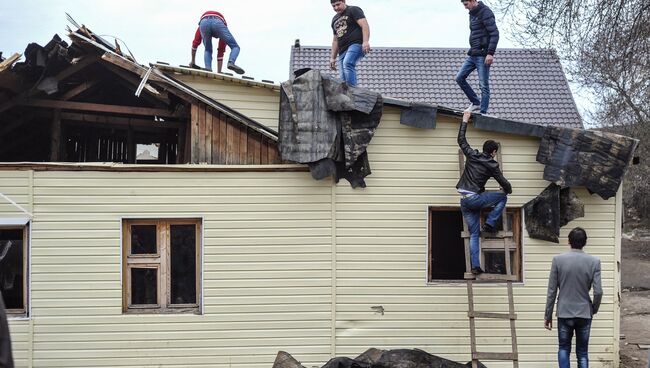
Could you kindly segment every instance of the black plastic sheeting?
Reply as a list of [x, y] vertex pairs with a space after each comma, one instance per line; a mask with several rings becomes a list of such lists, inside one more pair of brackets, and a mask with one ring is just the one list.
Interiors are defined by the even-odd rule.
[[283, 160], [309, 164], [312, 175], [317, 180], [332, 176], [338, 181], [340, 177], [348, 180], [353, 188], [366, 186], [364, 179], [371, 171], [366, 150], [380, 122], [383, 110], [383, 101], [380, 94], [362, 88], [350, 87], [345, 83], [314, 70], [300, 70], [295, 73], [296, 77], [282, 84], [280, 104], [279, 151]]
[[584, 216], [584, 204], [570, 188], [562, 188], [556, 184], [552, 183], [538, 196], [524, 205], [525, 221], [527, 231], [530, 238], [549, 241], [555, 243], [559, 243], [560, 228], [564, 226], [573, 220]]
[[545, 165], [544, 174], [544, 179], [563, 187], [576, 187], [583, 186], [605, 199], [615, 196], [632, 159], [639, 140], [611, 133], [554, 127], [547, 127], [541, 142], [537, 155], [537, 161]]
[[[356, 358], [338, 357], [332, 359], [325, 364], [322, 368], [463, 368], [472, 367], [471, 362], [464, 364], [456, 362], [433, 355], [418, 349], [408, 349], [382, 350], [371, 348]], [[273, 368], [306, 368], [288, 353], [280, 351], [276, 357]], [[488, 368], [479, 362], [478, 366], [482, 368]]]

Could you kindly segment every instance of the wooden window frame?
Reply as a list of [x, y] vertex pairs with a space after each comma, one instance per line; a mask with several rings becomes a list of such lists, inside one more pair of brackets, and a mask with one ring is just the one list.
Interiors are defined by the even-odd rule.
[[23, 230], [23, 258], [22, 262], [23, 276], [23, 308], [19, 309], [7, 309], [6, 312], [8, 317], [19, 318], [29, 316], [29, 287], [30, 279], [29, 274], [30, 256], [29, 251], [30, 249], [29, 244], [30, 222], [27, 222], [23, 225], [10, 225], [0, 224], [0, 230]]
[[[184, 313], [201, 314], [202, 282], [201, 278], [202, 272], [202, 220], [194, 218], [186, 219], [122, 219], [122, 287], [123, 313], [147, 314]], [[171, 229], [172, 225], [195, 225], [195, 251], [196, 273], [195, 277], [196, 297], [196, 303], [190, 304], [171, 304]], [[131, 272], [133, 268], [157, 269], [157, 304], [145, 305], [135, 305], [131, 303]], [[130, 254], [131, 250], [131, 225], [156, 225], [156, 254], [140, 254], [134, 255]]]
[[[513, 233], [513, 238], [515, 245], [509, 249], [514, 250], [514, 261], [511, 265], [513, 274], [517, 276], [516, 282], [523, 282], [523, 231], [522, 212], [521, 208], [511, 207], [505, 207], [506, 214], [512, 214], [512, 223], [511, 230]], [[433, 263], [431, 258], [433, 254], [433, 244], [431, 224], [433, 212], [442, 211], [456, 211], [461, 212], [460, 206], [429, 206], [427, 210], [427, 223], [428, 227], [427, 232], [428, 241], [426, 269], [426, 278], [427, 284], [456, 283], [467, 281], [461, 278], [452, 280], [446, 279], [431, 279]], [[481, 265], [485, 265], [485, 253], [486, 249], [481, 245], [480, 252]], [[493, 252], [503, 254], [504, 250], [503, 246], [496, 248], [487, 248], [487, 252]], [[481, 211], [481, 224], [483, 224], [490, 209], [485, 209]], [[498, 283], [502, 281], [495, 280], [493, 281], [482, 281], [485, 282], [491, 282]]]

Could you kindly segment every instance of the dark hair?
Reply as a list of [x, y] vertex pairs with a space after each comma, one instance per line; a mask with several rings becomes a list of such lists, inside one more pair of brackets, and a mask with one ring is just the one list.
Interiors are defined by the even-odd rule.
[[335, 3], [340, 1], [345, 3], [345, 0], [331, 0], [331, 4]]
[[483, 152], [486, 153], [490, 154], [499, 148], [499, 143], [493, 140], [488, 140], [484, 142], [483, 147]]
[[587, 239], [587, 235], [584, 229], [580, 227], [576, 227], [569, 233], [568, 238], [571, 248], [578, 249], [582, 249], [586, 245]]

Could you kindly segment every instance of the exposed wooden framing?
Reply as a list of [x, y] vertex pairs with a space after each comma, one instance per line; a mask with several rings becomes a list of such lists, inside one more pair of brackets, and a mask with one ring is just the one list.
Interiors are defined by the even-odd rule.
[[191, 132], [190, 136], [191, 146], [191, 156], [190, 163], [199, 163], [200, 159], [198, 134], [199, 136], [199, 116], [200, 110], [199, 105], [193, 104], [191, 108]]
[[[123, 69], [110, 63], [104, 62], [100, 64], [110, 72], [117, 75], [121, 78], [128, 83], [129, 87], [137, 87], [133, 89], [136, 90], [140, 83], [139, 79]], [[159, 91], [153, 86], [147, 82], [144, 89], [147, 93], [147, 95], [152, 97], [158, 102], [162, 102], [166, 104], [171, 103], [167, 94]]]
[[200, 104], [198, 108], [198, 133], [195, 138], [197, 142], [198, 148], [198, 163], [208, 163], [207, 158], [206, 151], [207, 151], [205, 143], [206, 129], [206, 105]]
[[60, 156], [61, 150], [61, 110], [55, 108], [54, 115], [52, 120], [51, 129], [51, 134], [50, 157], [50, 161], [55, 162], [60, 161], [61, 155]]
[[151, 108], [126, 106], [91, 103], [65, 101], [61, 101], [42, 99], [27, 99], [18, 103], [23, 106], [49, 108], [84, 111], [100, 112], [122, 114], [149, 116], [152, 116], [177, 118], [184, 117], [182, 114], [175, 112], [169, 112], [168, 110]]
[[159, 129], [164, 128], [173, 128], [180, 129], [185, 127], [186, 123], [174, 121], [158, 121], [145, 119], [120, 117], [101, 115], [97, 115], [85, 113], [80, 113], [62, 112], [61, 115], [62, 120], [70, 120], [87, 123], [113, 125], [124, 125], [142, 127], [147, 127]]
[[212, 142], [213, 126], [212, 121], [214, 116], [211, 108], [207, 107], [206, 106], [205, 123], [205, 134], [201, 138], [203, 141], [203, 145], [205, 153], [205, 159], [207, 163], [213, 163], [212, 150]]
[[[97, 61], [97, 58], [93, 56], [86, 56], [78, 62], [65, 69], [53, 78], [60, 81], [80, 71], [89, 65]], [[35, 88], [31, 88], [8, 101], [0, 105], [0, 113], [18, 104], [22, 101], [41, 92], [41, 91]]]
[[[106, 52], [101, 56], [101, 59], [107, 62], [117, 66], [121, 68], [136, 74], [140, 77], [143, 77], [146, 72], [147, 68], [136, 64], [124, 58], [112, 53]], [[148, 79], [152, 81], [166, 83], [167, 81], [163, 78], [154, 73], [151, 73]]]
[[2, 72], [7, 69], [11, 67], [22, 55], [18, 53], [16, 53], [0, 63], [0, 72]]
[[24, 163], [0, 163], [0, 171], [97, 171], [120, 172], [309, 172], [309, 168], [307, 165], [295, 164], [249, 165], [194, 165], [190, 164], [186, 165], [127, 165], [118, 163]]
[[70, 90], [64, 94], [59, 98], [60, 100], [67, 101], [75, 97], [88, 90], [96, 85], [101, 81], [97, 79], [93, 80], [84, 82]]

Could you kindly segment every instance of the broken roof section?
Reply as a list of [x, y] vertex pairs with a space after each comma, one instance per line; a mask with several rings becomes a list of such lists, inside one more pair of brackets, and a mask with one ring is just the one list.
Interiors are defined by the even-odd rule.
[[118, 45], [114, 47], [82, 26], [78, 30], [70, 33], [71, 45], [56, 35], [44, 48], [32, 42], [26, 49], [24, 62], [13, 63], [0, 72], [0, 138], [10, 143], [0, 147], [0, 161], [101, 162], [139, 163], [136, 154], [139, 146], [146, 145], [160, 147], [156, 160], [139, 160], [143, 163], [176, 164], [185, 163], [201, 163], [234, 165], [279, 163], [277, 151], [277, 132], [177, 81], [153, 67], [146, 67], [121, 54]]
[[[490, 75], [491, 95], [490, 114], [503, 119], [548, 126], [582, 128], [583, 124], [558, 57], [553, 50], [531, 49], [499, 49]], [[466, 55], [466, 49], [452, 48], [417, 48], [377, 47], [357, 65], [360, 86], [380, 92], [384, 96], [412, 102], [423, 102], [463, 109], [469, 102], [456, 83], [455, 76]], [[290, 72], [304, 68], [311, 68], [330, 73], [329, 64], [330, 47], [306, 46], [293, 46], [291, 52]], [[475, 72], [467, 80], [473, 85], [479, 85]]]

